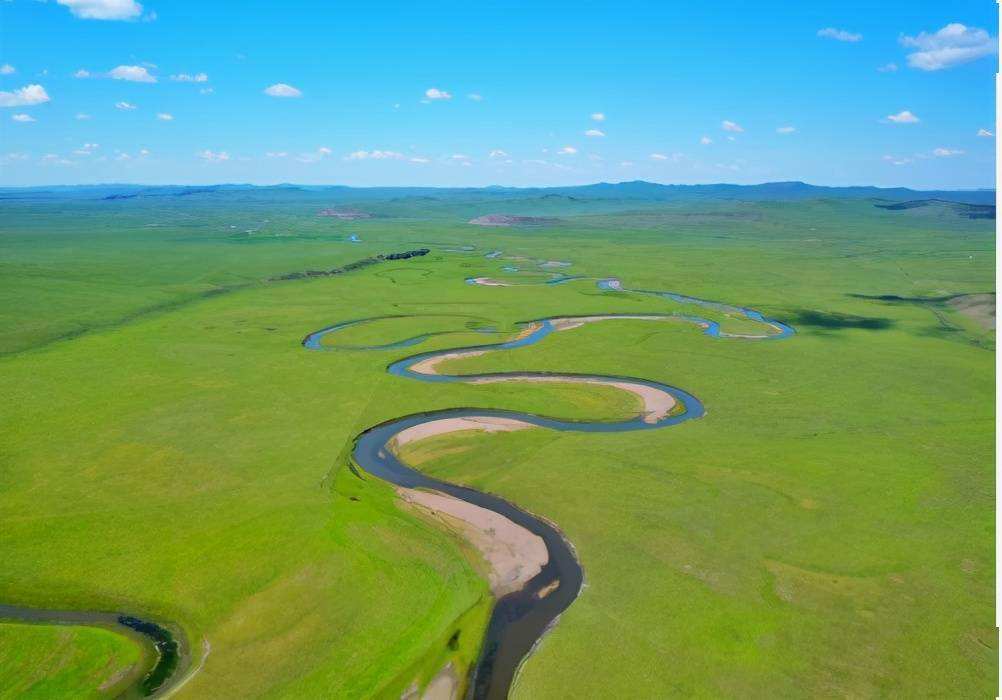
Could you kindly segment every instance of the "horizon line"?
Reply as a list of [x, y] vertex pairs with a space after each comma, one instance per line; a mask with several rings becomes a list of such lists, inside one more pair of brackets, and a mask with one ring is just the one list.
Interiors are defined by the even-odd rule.
[[615, 182], [603, 181], [569, 185], [503, 185], [499, 184], [477, 185], [354, 185], [335, 183], [312, 183], [278, 182], [267, 184], [246, 182], [181, 183], [177, 182], [157, 184], [138, 182], [60, 183], [29, 185], [0, 185], [0, 190], [19, 190], [57, 188], [139, 187], [146, 188], [169, 187], [230, 187], [267, 188], [295, 187], [300, 188], [340, 188], [366, 190], [381, 189], [489, 190], [520, 190], [573, 189], [600, 186], [615, 186], [639, 184], [676, 188], [726, 187], [750, 188], [771, 185], [796, 185], [822, 189], [852, 189], [907, 190], [915, 192], [979, 192], [996, 191], [997, 186], [967, 187], [938, 187], [919, 189], [902, 185], [892, 186], [882, 186], [869, 184], [819, 185], [799, 180], [781, 180], [744, 184], [725, 182], [682, 183], [660, 182], [649, 180], [635, 179]]

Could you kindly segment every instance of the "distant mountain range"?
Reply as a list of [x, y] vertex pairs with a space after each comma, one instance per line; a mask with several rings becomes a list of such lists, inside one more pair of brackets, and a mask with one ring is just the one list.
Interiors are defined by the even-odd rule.
[[842, 199], [876, 199], [893, 201], [936, 200], [974, 204], [994, 204], [995, 189], [922, 191], [905, 188], [884, 188], [869, 186], [832, 187], [813, 185], [799, 181], [766, 183], [753, 185], [717, 184], [687, 185], [667, 185], [638, 180], [618, 183], [598, 183], [582, 186], [527, 188], [493, 186], [481, 188], [377, 187], [360, 188], [336, 185], [326, 186], [286, 184], [263, 186], [244, 184], [225, 184], [202, 186], [150, 186], [127, 184], [78, 185], [14, 188], [0, 188], [0, 199], [23, 199], [76, 198], [115, 200], [151, 197], [176, 197], [234, 192], [307, 192], [349, 197], [356, 200], [416, 197], [447, 198], [477, 197], [487, 199], [554, 198], [601, 200], [672, 201], [708, 199], [723, 199], [757, 201], [790, 201], [825, 198]]

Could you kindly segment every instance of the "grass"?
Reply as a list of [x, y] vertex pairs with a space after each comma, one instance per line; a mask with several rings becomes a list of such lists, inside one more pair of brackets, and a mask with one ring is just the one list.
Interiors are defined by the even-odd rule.
[[97, 627], [42, 625], [10, 623], [0, 623], [0, 698], [27, 698], [38, 699], [58, 697], [93, 698], [116, 697], [123, 688], [122, 681], [128, 684], [131, 669], [144, 655], [139, 645], [131, 638]]
[[[451, 661], [463, 673], [475, 656], [491, 602], [479, 564], [463, 545], [399, 504], [389, 486], [346, 469], [351, 437], [370, 425], [412, 412], [457, 406], [496, 407], [573, 418], [616, 418], [635, 410], [631, 399], [602, 386], [429, 384], [386, 375], [387, 363], [413, 352], [491, 341], [466, 325], [473, 318], [508, 333], [517, 321], [562, 314], [688, 311], [722, 321], [724, 331], [745, 332], [743, 321], [645, 295], [598, 291], [589, 280], [554, 286], [487, 288], [463, 284], [468, 275], [498, 276], [505, 261], [482, 258], [489, 251], [574, 262], [567, 274], [621, 277], [628, 288], [670, 290], [757, 309], [797, 326], [797, 336], [785, 341], [715, 340], [684, 323], [616, 320], [554, 334], [540, 345], [453, 362], [449, 371], [547, 370], [632, 375], [678, 385], [703, 399], [708, 416], [667, 430], [605, 435], [526, 430], [495, 435], [463, 434], [420, 446], [422, 470], [499, 493], [558, 524], [578, 549], [588, 586], [527, 663], [515, 691], [518, 697], [986, 695], [997, 687], [994, 615], [993, 335], [951, 308], [877, 301], [852, 295], [922, 297], [994, 291], [992, 222], [906, 216], [861, 202], [665, 204], [638, 213], [601, 211], [546, 228], [485, 230], [460, 224], [475, 206], [396, 202], [366, 206], [398, 217], [339, 224], [316, 218], [314, 200], [206, 198], [171, 201], [4, 203], [0, 288], [4, 446], [0, 476], [0, 601], [38, 607], [120, 609], [179, 623], [196, 646], [212, 643], [206, 664], [178, 696], [398, 696]], [[73, 628], [72, 663], [44, 678], [55, 696], [76, 696], [97, 685], [95, 660], [121, 658], [106, 637]], [[306, 352], [298, 343], [304, 334], [335, 322], [382, 315], [422, 315], [348, 329], [330, 342], [384, 344], [429, 331], [458, 331], [397, 350]], [[424, 259], [387, 263], [335, 278], [267, 284], [273, 274], [333, 265], [422, 243], [440, 246]], [[39, 655], [59, 644], [49, 627], [30, 635], [3, 625], [1, 654]], [[11, 683], [25, 683], [27, 671], [1, 664]], [[471, 244], [476, 253], [443, 253], [441, 247]], [[363, 243], [343, 243], [349, 230]]]

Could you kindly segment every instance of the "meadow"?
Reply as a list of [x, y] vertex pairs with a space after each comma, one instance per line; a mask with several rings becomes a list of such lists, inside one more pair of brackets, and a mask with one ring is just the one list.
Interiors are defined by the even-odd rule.
[[[776, 343], [710, 338], [691, 324], [612, 320], [560, 333], [535, 346], [452, 362], [449, 372], [548, 370], [636, 376], [680, 386], [705, 402], [707, 416], [663, 430], [621, 434], [571, 434], [535, 429], [499, 434], [455, 434], [412, 449], [422, 472], [500, 495], [557, 524], [575, 546], [585, 577], [585, 589], [523, 666], [514, 697], [984, 696], [997, 688], [997, 639], [994, 624], [994, 331], [948, 301], [957, 295], [994, 293], [994, 224], [939, 205], [889, 211], [866, 199], [650, 201], [480, 196], [367, 198], [281, 190], [101, 201], [71, 197], [0, 202], [0, 379], [4, 441], [0, 474], [0, 603], [46, 608], [123, 610], [182, 627], [199, 667], [176, 697], [395, 697], [425, 684], [448, 662], [463, 676], [477, 656], [492, 601], [477, 553], [456, 536], [402, 505], [388, 484], [354, 474], [348, 461], [353, 437], [367, 427], [409, 413], [449, 407], [505, 408], [573, 419], [618, 419], [637, 410], [631, 397], [603, 386], [422, 384], [386, 374], [387, 364], [414, 352], [509, 339], [524, 321], [555, 315], [686, 312], [685, 305], [639, 293], [600, 291], [594, 279], [615, 276], [631, 289], [667, 290], [753, 308], [796, 327], [796, 336]], [[116, 678], [140, 653], [128, 639], [97, 628], [0, 623], [0, 696], [110, 696]], [[337, 342], [368, 347], [432, 333], [412, 348], [303, 350], [303, 335], [339, 321], [396, 316], [345, 330]], [[325, 269], [422, 245], [432, 249], [425, 257], [382, 262], [344, 275], [269, 282], [283, 273]], [[510, 228], [477, 228], [466, 220], [496, 212], [561, 218], [558, 223]], [[339, 222], [315, 214], [331, 204], [370, 210], [373, 219]], [[535, 261], [571, 262], [557, 272], [587, 278], [553, 286]], [[748, 330], [741, 319], [701, 309], [733, 333]], [[483, 288], [463, 281], [480, 275], [508, 281], [514, 286]]]

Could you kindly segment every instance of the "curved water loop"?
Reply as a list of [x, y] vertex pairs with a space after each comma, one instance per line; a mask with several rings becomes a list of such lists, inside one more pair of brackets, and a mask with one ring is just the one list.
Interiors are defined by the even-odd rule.
[[[366, 472], [404, 489], [429, 489], [500, 515], [542, 540], [548, 556], [537, 572], [520, 587], [499, 597], [492, 612], [481, 653], [470, 680], [468, 695], [474, 698], [506, 698], [520, 665], [546, 631], [577, 597], [583, 581], [583, 573], [572, 546], [553, 525], [498, 496], [430, 477], [408, 466], [393, 449], [403, 443], [437, 434], [468, 429], [514, 429], [536, 427], [562, 431], [593, 432], [619, 432], [665, 428], [702, 416], [705, 411], [699, 399], [684, 390], [657, 381], [625, 376], [540, 372], [445, 374], [438, 367], [447, 361], [525, 347], [538, 343], [553, 334], [598, 321], [621, 319], [693, 322], [715, 338], [739, 337], [757, 339], [789, 337], [794, 329], [752, 310], [665, 292], [642, 292], [741, 315], [750, 320], [766, 325], [770, 332], [760, 335], [738, 335], [722, 333], [717, 322], [695, 316], [676, 314], [611, 314], [553, 317], [522, 323], [523, 331], [513, 339], [502, 342], [423, 352], [392, 362], [386, 370], [395, 376], [425, 382], [497, 383], [534, 381], [605, 384], [637, 395], [645, 407], [642, 413], [622, 421], [574, 421], [515, 411], [493, 409], [455, 408], [408, 415], [369, 428], [355, 439], [352, 460]], [[367, 322], [363, 319], [332, 326], [310, 334], [301, 343], [310, 350], [340, 348], [322, 344], [322, 338], [345, 328]], [[599, 287], [613, 292], [623, 290], [617, 279], [599, 280]], [[427, 335], [379, 346], [383, 349], [417, 344]]]

